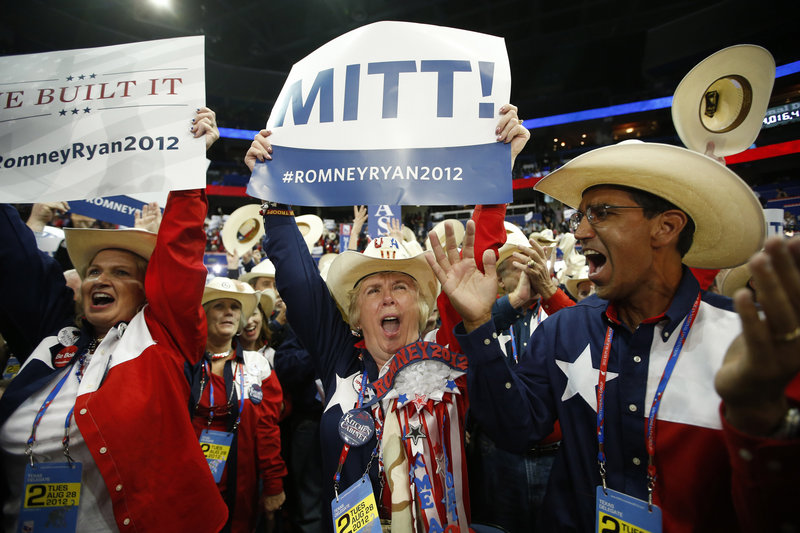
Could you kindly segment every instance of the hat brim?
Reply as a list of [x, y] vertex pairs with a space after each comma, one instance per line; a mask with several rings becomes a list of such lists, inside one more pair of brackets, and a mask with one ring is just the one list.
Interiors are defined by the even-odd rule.
[[707, 156], [677, 146], [655, 143], [626, 142], [599, 148], [579, 156], [539, 181], [534, 188], [571, 207], [578, 208], [584, 191], [590, 187], [599, 185], [624, 186], [646, 191], [669, 201], [687, 213], [696, 224], [692, 246], [682, 260], [687, 266], [703, 268], [725, 268], [737, 266], [745, 262], [762, 247], [765, 236], [765, 224], [763, 211], [757, 198], [744, 181], [728, 168]]
[[[714, 155], [721, 157], [742, 152], [752, 145], [759, 133], [770, 99], [775, 78], [775, 63], [771, 54], [764, 48], [753, 45], [739, 45], [726, 48], [713, 54], [694, 67], [681, 81], [674, 94], [672, 108], [673, 123], [683, 143], [690, 149], [705, 154], [707, 143], [714, 142]], [[720, 105], [717, 112], [729, 126], [719, 131], [712, 131], [704, 125], [704, 107], [705, 95], [710, 86], [720, 79], [736, 76], [745, 81], [745, 100], [749, 100], [749, 108], [742, 108], [742, 115], [737, 118], [739, 105], [730, 105], [726, 95], [722, 93]], [[731, 95], [730, 100], [738, 100], [738, 95]]]
[[295, 217], [295, 221], [310, 251], [312, 250], [317, 243], [323, 232], [324, 224], [321, 218], [315, 215], [308, 214]]
[[201, 306], [209, 302], [220, 299], [232, 299], [238, 301], [242, 307], [242, 315], [246, 321], [254, 311], [258, 302], [258, 296], [255, 292], [251, 293], [245, 293], [222, 290], [214, 288], [206, 287], [202, 295]]
[[349, 321], [349, 298], [348, 294], [360, 280], [370, 275], [385, 272], [398, 272], [406, 274], [414, 278], [419, 286], [419, 296], [427, 303], [429, 310], [433, 308], [438, 292], [438, 282], [435, 277], [423, 254], [405, 259], [384, 259], [369, 257], [361, 253], [353, 251], [344, 251], [332, 262], [328, 271], [326, 283], [337, 304], [344, 315], [345, 319]]
[[239, 277], [239, 281], [250, 283], [251, 280], [261, 277], [263, 277], [275, 279], [275, 269], [271, 262], [267, 263], [269, 259], [264, 259], [259, 264], [252, 268], [250, 272], [247, 272]]
[[[454, 230], [454, 235], [456, 242], [456, 246], [460, 247], [463, 242], [465, 235], [465, 229], [464, 225], [461, 221], [454, 219], [449, 219], [438, 222], [430, 231], [436, 234], [441, 244], [444, 246], [446, 234], [445, 231], [445, 226], [447, 222], [451, 222]], [[430, 238], [426, 236], [425, 246], [425, 250], [431, 250]]]
[[745, 287], [748, 283], [752, 276], [748, 264], [744, 264], [732, 269], [731, 269], [725, 274], [720, 283], [719, 290], [722, 295], [732, 298], [738, 289]]
[[277, 295], [273, 290], [268, 289], [261, 291], [256, 291], [256, 294], [259, 296], [258, 301], [258, 305], [261, 310], [268, 319], [271, 315], [274, 309], [276, 299]]
[[83, 278], [90, 263], [99, 252], [106, 249], [119, 249], [131, 252], [149, 261], [155, 247], [157, 239], [157, 234], [149, 231], [134, 228], [128, 229], [65, 228], [65, 240], [69, 257], [78, 274]]
[[[227, 252], [236, 253], [241, 256], [250, 251], [253, 247], [257, 245], [265, 233], [262, 217], [260, 213], [260, 205], [256, 204], [251, 204], [236, 209], [229, 217], [225, 223], [220, 233], [223, 244]], [[238, 236], [238, 231], [242, 225], [249, 221], [254, 221], [256, 225], [246, 236], [240, 240]]]

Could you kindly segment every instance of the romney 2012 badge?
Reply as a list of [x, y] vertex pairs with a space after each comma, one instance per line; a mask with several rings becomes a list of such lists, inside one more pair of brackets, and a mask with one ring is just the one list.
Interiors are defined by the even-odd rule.
[[358, 447], [363, 445], [370, 441], [374, 433], [374, 421], [371, 415], [367, 410], [361, 409], [352, 409], [344, 414], [341, 418], [338, 427], [339, 435], [345, 443], [351, 446]]
[[249, 398], [253, 404], [260, 404], [263, 398], [263, 393], [261, 387], [257, 384], [252, 384], [249, 390]]

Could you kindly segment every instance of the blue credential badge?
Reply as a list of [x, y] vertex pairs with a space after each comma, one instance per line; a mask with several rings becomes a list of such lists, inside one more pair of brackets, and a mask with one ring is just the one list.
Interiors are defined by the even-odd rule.
[[345, 443], [351, 446], [358, 447], [363, 445], [370, 441], [374, 433], [374, 421], [370, 413], [364, 409], [352, 409], [343, 415], [340, 420], [338, 430], [340, 436]]
[[653, 504], [651, 511], [647, 502], [610, 489], [604, 490], [602, 486], [598, 486], [596, 494], [596, 533], [626, 532], [631, 533], [662, 533], [662, 522], [661, 509]]
[[234, 434], [220, 431], [204, 429], [200, 436], [199, 442], [204, 455], [206, 458], [216, 483], [220, 482], [230, 450]]
[[363, 476], [331, 502], [334, 531], [353, 533], [359, 532], [382, 533], [379, 515], [370, 480], [367, 476]]
[[82, 464], [77, 462], [69, 463], [38, 463], [34, 465], [26, 464], [24, 483], [17, 532], [28, 533], [40, 532], [55, 533], [74, 533], [76, 529], [80, 501]]

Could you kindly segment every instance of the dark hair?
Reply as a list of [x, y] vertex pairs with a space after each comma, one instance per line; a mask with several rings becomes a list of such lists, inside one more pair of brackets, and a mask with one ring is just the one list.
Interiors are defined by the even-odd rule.
[[687, 221], [678, 238], [677, 249], [681, 257], [684, 257], [691, 247], [695, 230], [695, 223], [689, 214], [672, 203], [654, 194], [638, 189], [631, 187], [619, 185], [596, 185], [585, 190], [584, 193], [592, 189], [599, 187], [607, 187], [623, 191], [629, 193], [635, 203], [643, 208], [643, 214], [647, 219], [651, 219], [657, 215], [669, 210], [681, 210], [687, 217]]

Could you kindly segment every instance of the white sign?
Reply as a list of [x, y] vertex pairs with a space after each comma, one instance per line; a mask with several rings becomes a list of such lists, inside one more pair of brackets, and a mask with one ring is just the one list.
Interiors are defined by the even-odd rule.
[[80, 199], [205, 187], [205, 139], [194, 139], [189, 130], [196, 109], [205, 104], [204, 38], [200, 36], [137, 43], [97, 48], [5, 57], [0, 57], [0, 67], [4, 80], [0, 88], [0, 202], [36, 202]]
[[273, 160], [266, 165], [256, 165], [247, 192], [259, 198], [301, 205], [407, 204], [430, 205], [453, 203], [501, 203], [511, 201], [510, 150], [495, 141], [499, 107], [509, 101], [511, 77], [504, 41], [498, 37], [462, 30], [421, 24], [385, 21], [364, 26], [334, 39], [294, 65], [270, 115], [266, 128], [272, 130]]

